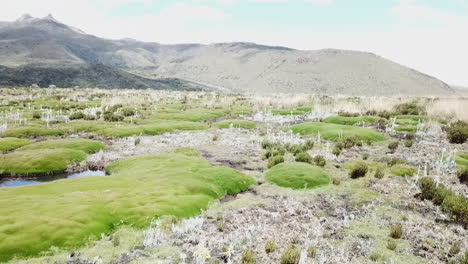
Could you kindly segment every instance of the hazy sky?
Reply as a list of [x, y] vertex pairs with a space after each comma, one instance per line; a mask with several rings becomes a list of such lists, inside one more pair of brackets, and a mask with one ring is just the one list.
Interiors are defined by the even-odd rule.
[[0, 21], [12, 21], [27, 12], [38, 18], [52, 13], [55, 18], [65, 23], [79, 28], [90, 34], [113, 39], [128, 37], [140, 40], [164, 43], [205, 43], [239, 41], [257, 42], [262, 44], [279, 45], [300, 49], [340, 48], [373, 52], [384, 57], [434, 76], [452, 84], [468, 85], [468, 0], [1, 0]]

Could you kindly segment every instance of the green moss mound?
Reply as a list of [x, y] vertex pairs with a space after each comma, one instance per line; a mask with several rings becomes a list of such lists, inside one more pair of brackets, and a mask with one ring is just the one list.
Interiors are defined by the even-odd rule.
[[406, 164], [397, 164], [393, 166], [392, 166], [390, 170], [393, 175], [400, 176], [411, 176], [417, 173], [417, 168], [414, 167]]
[[378, 121], [379, 121], [380, 117], [376, 116], [370, 116], [350, 117], [337, 116], [333, 116], [327, 118], [323, 120], [323, 122], [328, 123], [344, 125], [353, 125], [364, 122], [367, 123], [374, 123]]
[[0, 261], [6, 261], [14, 256], [23, 257], [35, 256], [53, 246], [70, 249], [84, 245], [89, 238], [99, 238], [101, 233], [108, 233], [121, 223], [139, 228], [147, 227], [152, 219], [165, 215], [173, 215], [177, 217], [191, 217], [199, 214], [201, 210], [207, 208], [210, 201], [221, 198], [227, 194], [233, 194], [245, 190], [256, 182], [253, 179], [231, 168], [214, 166], [204, 159], [180, 154], [168, 154], [166, 155], [147, 155], [128, 158], [113, 163], [106, 170], [112, 174], [108, 177], [86, 177], [53, 182], [48, 184], [0, 189], [0, 257]]
[[3, 136], [6, 137], [28, 138], [32, 137], [47, 136], [58, 136], [66, 134], [63, 130], [59, 129], [52, 128], [32, 127], [19, 127], [17, 128], [11, 128], [4, 132]]
[[385, 140], [385, 136], [373, 130], [366, 128], [344, 125], [333, 124], [329, 123], [315, 122], [310, 122], [293, 126], [291, 130], [295, 133], [304, 134], [302, 135], [308, 134], [317, 135], [319, 132], [323, 139], [329, 140], [336, 141], [342, 138], [353, 136], [357, 136], [360, 140], [377, 142]]
[[326, 185], [330, 183], [331, 181], [330, 177], [322, 170], [320, 168], [311, 165], [307, 163], [297, 162], [293, 162], [289, 163], [281, 163], [271, 168], [266, 174], [266, 179], [271, 182], [282, 187], [297, 189], [305, 189], [303, 188], [311, 189]]
[[52, 140], [37, 142], [20, 148], [16, 151], [32, 150], [47, 149], [67, 149], [80, 150], [86, 153], [91, 154], [96, 152], [104, 148], [106, 146], [102, 142], [88, 139], [76, 138], [71, 138], [67, 139]]
[[461, 153], [456, 156], [456, 163], [458, 167], [462, 169], [464, 168], [468, 169], [468, 154], [465, 154]]
[[18, 148], [32, 143], [31, 141], [27, 139], [22, 139], [9, 137], [7, 138], [0, 138], [0, 152], [5, 152], [13, 150]]
[[294, 109], [275, 109], [271, 110], [271, 113], [274, 115], [303, 115], [306, 113], [311, 111], [313, 109], [310, 107], [298, 107]]
[[182, 121], [164, 121], [162, 122], [158, 120], [153, 123], [150, 123], [142, 125], [130, 125], [111, 128], [107, 128], [96, 132], [98, 134], [109, 137], [126, 137], [138, 135], [157, 135], [165, 133], [174, 132], [178, 130], [186, 131], [201, 130], [208, 129], [208, 126], [204, 124], [196, 122]]
[[215, 125], [216, 127], [221, 129], [226, 128], [230, 128], [231, 126], [235, 128], [240, 128], [251, 129], [256, 128], [256, 123], [251, 121], [245, 120], [222, 120], [224, 121], [217, 122]]
[[7, 154], [0, 155], [0, 174], [18, 174], [22, 175], [37, 174], [44, 174], [63, 171], [70, 165], [75, 162], [79, 162], [85, 160], [88, 154], [80, 150], [66, 149], [33, 149], [31, 150], [25, 150]]

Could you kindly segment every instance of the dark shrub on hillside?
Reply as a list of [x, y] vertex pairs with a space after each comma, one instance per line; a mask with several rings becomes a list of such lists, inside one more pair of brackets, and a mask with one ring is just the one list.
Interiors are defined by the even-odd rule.
[[283, 156], [272, 156], [274, 157], [270, 157], [268, 161], [268, 168], [270, 168], [276, 165], [284, 162], [284, 160]]
[[362, 143], [358, 136], [349, 136], [344, 138], [339, 141], [341, 143], [342, 147], [347, 149], [351, 148], [355, 146], [362, 146]]
[[104, 114], [104, 120], [110, 122], [118, 122], [123, 120], [125, 118], [121, 115], [119, 115], [112, 113], [114, 112], [106, 111]]
[[413, 145], [413, 141], [411, 140], [406, 140], [404, 143], [404, 145], [408, 148], [412, 147]]
[[398, 164], [404, 164], [408, 163], [404, 160], [394, 157], [392, 157], [387, 163], [390, 167], [395, 165]]
[[360, 162], [356, 162], [352, 168], [351, 167], [350, 174], [351, 178], [356, 179], [356, 178], [360, 178], [365, 176], [368, 170], [368, 165], [364, 162], [358, 161]]
[[378, 120], [377, 125], [378, 129], [385, 130], [387, 126], [388, 122], [387, 119], [382, 118]]
[[341, 148], [335, 145], [332, 150], [332, 154], [336, 155], [334, 156], [339, 156], [341, 153], [342, 148], [341, 150]]
[[277, 156], [283, 156], [285, 153], [285, 149], [283, 148], [271, 148], [266, 150], [263, 156], [263, 159], [269, 159], [270, 157]]
[[291, 245], [284, 251], [281, 257], [280, 263], [283, 264], [295, 264], [299, 263], [300, 258], [301, 250], [293, 245]]
[[352, 113], [344, 111], [340, 111], [339, 113], [338, 111], [338, 115], [344, 117], [358, 117], [359, 115], [359, 113]]
[[448, 139], [450, 143], [462, 144], [463, 143], [467, 140], [468, 136], [468, 123], [467, 123], [463, 121], [458, 121], [456, 122], [451, 124], [448, 128], [447, 133]]
[[75, 120], [82, 119], [86, 116], [85, 115], [83, 112], [75, 112], [73, 113], [69, 116], [70, 121], [71, 120]]
[[305, 152], [307, 149], [308, 148], [304, 145], [290, 145], [286, 147], [287, 150], [294, 155], [297, 155], [299, 153]]
[[397, 115], [421, 115], [425, 114], [425, 110], [423, 106], [419, 105], [417, 102], [412, 102], [408, 103], [405, 103], [395, 106], [394, 110], [394, 114]]
[[377, 168], [375, 172], [374, 177], [378, 179], [382, 179], [384, 176], [385, 175], [384, 172], [383, 168], [381, 166], [377, 167]]
[[314, 157], [314, 162], [317, 166], [324, 167], [326, 164], [326, 160], [323, 156], [319, 155], [318, 155]]
[[295, 161], [298, 162], [302, 162], [312, 164], [312, 159], [310, 155], [306, 152], [300, 152], [302, 153], [298, 153], [295, 157]]
[[468, 168], [461, 168], [463, 169], [459, 169], [457, 173], [459, 179], [461, 183], [467, 184], [468, 186]]
[[127, 116], [126, 117], [130, 116], [134, 116], [135, 114], [135, 110], [131, 108], [123, 108], [122, 111], [123, 116]]
[[468, 199], [462, 194], [460, 195], [442, 185], [442, 184], [437, 185], [431, 178], [426, 177], [419, 180], [419, 184], [421, 191], [421, 198], [433, 201], [437, 205], [441, 205], [442, 211], [449, 213], [454, 221], [460, 223], [466, 228], [468, 227]]
[[34, 112], [33, 114], [33, 118], [36, 119], [40, 119], [41, 117], [41, 113], [39, 112]]
[[97, 118], [97, 116], [91, 115], [85, 115], [83, 119], [86, 120], [96, 120]]
[[398, 239], [402, 238], [403, 234], [403, 228], [401, 224], [397, 224], [397, 225], [392, 226], [390, 230], [390, 237], [395, 238], [393, 239]]
[[385, 119], [389, 119], [392, 115], [390, 112], [386, 111], [381, 111], [377, 113], [377, 116], [379, 116]]
[[395, 152], [398, 147], [399, 143], [398, 141], [393, 141], [389, 143], [388, 147], [392, 153]]

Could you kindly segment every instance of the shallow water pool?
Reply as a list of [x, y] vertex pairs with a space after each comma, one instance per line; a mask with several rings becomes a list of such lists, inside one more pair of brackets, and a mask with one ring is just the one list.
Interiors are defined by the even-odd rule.
[[81, 177], [98, 176], [104, 176], [106, 175], [105, 171], [96, 171], [89, 170], [78, 173], [67, 174], [67, 173], [51, 175], [35, 177], [8, 177], [0, 178], [0, 188], [7, 187], [14, 187], [32, 185], [41, 184], [45, 184], [56, 180], [67, 179], [77, 178]]

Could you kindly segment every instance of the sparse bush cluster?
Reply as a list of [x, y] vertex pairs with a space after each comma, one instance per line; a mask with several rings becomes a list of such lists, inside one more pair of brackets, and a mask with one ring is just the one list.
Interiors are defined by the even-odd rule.
[[394, 115], [422, 115], [426, 114], [426, 112], [424, 106], [421, 105], [416, 102], [407, 102], [409, 103], [405, 103], [397, 105], [394, 108]]
[[436, 205], [440, 205], [442, 210], [450, 214], [455, 222], [462, 224], [465, 228], [468, 227], [468, 199], [463, 195], [457, 194], [453, 191], [447, 188], [442, 184], [437, 185], [431, 178], [425, 177], [420, 180], [419, 184], [421, 191], [421, 198], [433, 201]]
[[308, 141], [302, 145], [288, 145], [284, 146], [277, 142], [263, 141], [262, 143], [262, 147], [265, 151], [263, 155], [263, 159], [268, 159], [268, 169], [276, 165], [284, 162], [284, 155], [288, 152], [294, 155], [297, 162], [302, 162], [312, 164], [313, 162], [312, 157], [306, 152], [314, 146], [314, 141]]
[[399, 146], [399, 142], [397, 141], [393, 141], [389, 143], [388, 147], [392, 153], [394, 153], [398, 147]]
[[468, 138], [468, 123], [463, 121], [458, 121], [454, 123], [453, 123], [448, 127], [447, 132], [448, 139], [450, 143], [461, 144], [463, 144]]
[[355, 163], [350, 170], [350, 177], [354, 179], [363, 177], [367, 174], [368, 170], [368, 166], [367, 163], [360, 161], [359, 161]]
[[299, 262], [300, 258], [300, 249], [293, 245], [291, 245], [284, 251], [281, 257], [280, 263], [283, 264], [296, 264]]
[[106, 111], [105, 113], [104, 111], [104, 120], [110, 122], [118, 122], [123, 121], [124, 117], [124, 116], [113, 113], [115, 112], [110, 111]]

